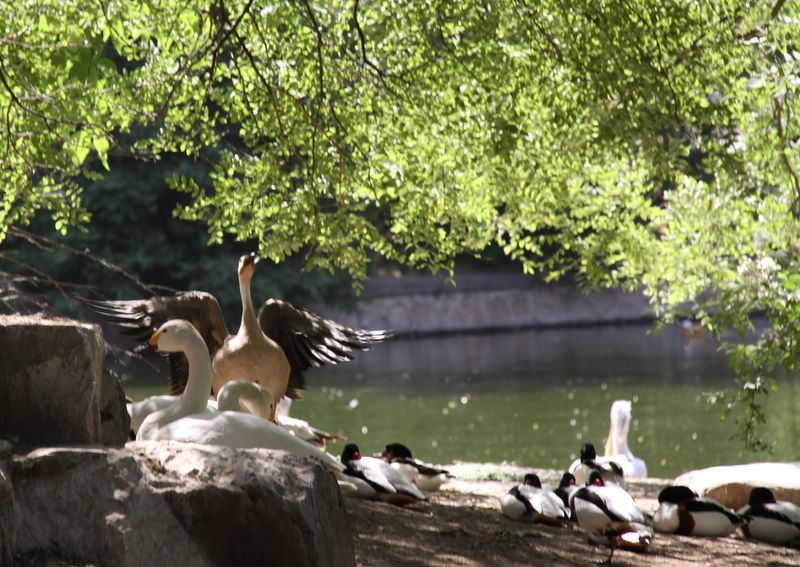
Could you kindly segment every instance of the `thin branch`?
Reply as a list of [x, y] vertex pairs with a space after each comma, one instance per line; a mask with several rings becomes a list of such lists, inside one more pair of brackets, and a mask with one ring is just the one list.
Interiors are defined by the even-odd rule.
[[789, 157], [790, 147], [783, 124], [782, 110], [783, 108], [779, 99], [776, 95], [772, 97], [773, 110], [773, 114], [779, 138], [781, 159], [785, 168], [791, 177], [794, 186], [795, 196], [791, 206], [791, 211], [794, 217], [800, 216], [800, 177], [794, 168]]
[[353, 20], [359, 39], [363, 64], [371, 68], [376, 72], [383, 87], [394, 96], [398, 96], [396, 92], [388, 85], [385, 79], [385, 73], [374, 63], [368, 58], [366, 51], [366, 40], [365, 35], [359, 23], [358, 16], [359, 0], [354, 0], [353, 9]]
[[319, 101], [321, 105], [325, 99], [324, 72], [323, 51], [324, 46], [322, 32], [319, 24], [308, 1], [309, 0], [303, 0], [303, 3], [317, 39], [316, 44], [317, 66], [319, 87], [320, 91]]

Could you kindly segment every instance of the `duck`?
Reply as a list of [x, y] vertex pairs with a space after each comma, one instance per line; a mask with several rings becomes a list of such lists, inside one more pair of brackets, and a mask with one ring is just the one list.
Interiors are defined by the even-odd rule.
[[624, 471], [620, 465], [612, 458], [598, 458], [595, 447], [592, 443], [583, 443], [580, 450], [580, 456], [569, 467], [568, 472], [574, 475], [577, 485], [584, 485], [588, 481], [590, 473], [595, 470], [601, 474], [604, 482], [612, 482], [620, 486], [625, 487]]
[[357, 444], [349, 443], [345, 445], [341, 457], [341, 461], [345, 467], [344, 474], [346, 480], [356, 486], [356, 490], [347, 495], [360, 498], [380, 500], [399, 505], [403, 505], [419, 501], [426, 500], [426, 496], [417, 487], [391, 466], [381, 459], [366, 456], [362, 456], [360, 449]]
[[647, 467], [644, 460], [633, 455], [628, 445], [628, 434], [631, 421], [631, 400], [617, 400], [612, 403], [610, 414], [610, 428], [605, 447], [605, 457], [613, 460], [622, 468], [625, 479], [642, 478], [647, 477]]
[[653, 518], [653, 526], [658, 532], [707, 537], [724, 537], [728, 536], [745, 523], [745, 519], [712, 498], [700, 497], [688, 487], [681, 485], [674, 485], [663, 488], [658, 497], [659, 507]]
[[148, 346], [158, 351], [170, 353], [181, 352], [186, 356], [188, 375], [184, 390], [173, 403], [148, 415], [141, 424], [136, 435], [136, 441], [153, 440], [186, 442], [242, 448], [259, 448], [278, 449], [297, 455], [314, 457], [340, 478], [344, 469], [343, 465], [331, 455], [299, 439], [268, 420], [251, 414], [232, 411], [214, 411], [208, 407], [208, 395], [212, 380], [212, 369], [207, 345], [200, 334], [188, 320], [175, 319], [163, 323], [148, 341]]
[[742, 528], [743, 533], [750, 538], [776, 544], [800, 543], [800, 506], [788, 501], [777, 501], [771, 489], [764, 487], [756, 487], [751, 490], [748, 504], [738, 510], [738, 514], [744, 518], [747, 522]]
[[384, 460], [424, 492], [429, 492], [439, 490], [443, 483], [454, 476], [444, 469], [440, 469], [413, 457], [412, 453], [408, 447], [400, 443], [391, 443], [386, 445], [384, 451], [376, 456]]
[[[556, 495], [560, 498], [566, 507], [570, 509], [569, 501], [570, 497], [578, 488], [575, 476], [569, 472], [564, 472], [555, 491]], [[574, 513], [570, 512], [570, 520], [575, 521]]]
[[284, 397], [279, 401], [276, 416], [276, 423], [298, 437], [324, 450], [329, 442], [347, 441], [347, 437], [339, 434], [330, 433], [319, 429], [310, 425], [307, 421], [290, 416], [289, 413], [292, 402], [292, 398]]
[[611, 549], [609, 557], [603, 563], [610, 563], [617, 547], [639, 551], [647, 550], [653, 538], [653, 531], [646, 523], [645, 516], [631, 495], [621, 487], [613, 483], [605, 483], [599, 470], [591, 470], [586, 484], [571, 495], [570, 503], [578, 524], [589, 536], [591, 542], [609, 545]]
[[[285, 395], [294, 399], [300, 397], [306, 385], [305, 372], [310, 368], [352, 360], [354, 351], [364, 351], [392, 336], [391, 332], [380, 330], [374, 331], [354, 329], [326, 319], [282, 300], [270, 299], [263, 304], [257, 315], [253, 304], [250, 286], [258, 258], [254, 252], [240, 257], [238, 265], [239, 288], [242, 306], [241, 324], [235, 336], [228, 331], [217, 299], [207, 292], [190, 291], [147, 299], [110, 301], [81, 299], [104, 318], [140, 339], [147, 337], [161, 324], [170, 319], [185, 319], [194, 325], [206, 343], [212, 363], [212, 394], [218, 393], [226, 381], [247, 380], [259, 383], [270, 391], [273, 400], [279, 400]], [[168, 357], [170, 370], [170, 394], [176, 395], [182, 393], [187, 381], [186, 358], [180, 353], [170, 353]], [[270, 420], [275, 421], [274, 409]]]
[[503, 514], [513, 520], [543, 523], [554, 525], [560, 525], [569, 519], [571, 513], [559, 496], [552, 491], [543, 489], [539, 477], [534, 473], [527, 473], [524, 477], [522, 483], [511, 488], [500, 500], [500, 504]]

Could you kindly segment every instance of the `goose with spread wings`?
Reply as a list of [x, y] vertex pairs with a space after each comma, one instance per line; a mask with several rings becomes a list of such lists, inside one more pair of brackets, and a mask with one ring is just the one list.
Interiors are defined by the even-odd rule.
[[[267, 388], [275, 400], [280, 400], [283, 395], [297, 399], [305, 388], [305, 372], [311, 368], [351, 360], [355, 351], [363, 351], [391, 337], [391, 332], [352, 329], [281, 300], [269, 299], [261, 307], [257, 315], [252, 301], [250, 285], [258, 258], [253, 252], [239, 258], [238, 275], [242, 306], [241, 324], [236, 335], [229, 333], [218, 302], [214, 296], [206, 292], [192, 291], [147, 299], [112, 301], [86, 300], [94, 309], [111, 322], [121, 327], [136, 338], [145, 338], [168, 319], [187, 319], [198, 331], [208, 347], [213, 369], [212, 393], [216, 394], [227, 381], [234, 380], [251, 380]], [[184, 390], [188, 375], [187, 359], [182, 353], [169, 353], [170, 393], [179, 394]], [[275, 421], [274, 410], [271, 419]]]

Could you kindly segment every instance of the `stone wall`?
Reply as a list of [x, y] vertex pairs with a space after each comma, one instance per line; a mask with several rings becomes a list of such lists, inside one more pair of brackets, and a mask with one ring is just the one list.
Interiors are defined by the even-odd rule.
[[647, 321], [651, 319], [648, 300], [640, 293], [626, 293], [618, 290], [604, 289], [586, 293], [573, 284], [548, 284], [521, 274], [467, 274], [458, 277], [455, 287], [433, 276], [413, 275], [409, 276], [373, 278], [367, 284], [353, 311], [314, 307], [321, 314], [347, 325], [367, 329], [390, 329], [399, 335], [486, 331], [571, 325], [581, 325]]

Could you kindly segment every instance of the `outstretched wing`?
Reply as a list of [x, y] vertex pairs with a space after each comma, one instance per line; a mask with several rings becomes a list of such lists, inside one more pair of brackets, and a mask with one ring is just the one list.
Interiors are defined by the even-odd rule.
[[[107, 301], [83, 299], [88, 305], [110, 323], [123, 328], [123, 332], [137, 340], [145, 340], [159, 327], [165, 322], [172, 319], [184, 319], [190, 322], [198, 331], [208, 347], [211, 358], [222, 345], [228, 333], [220, 307], [215, 297], [209, 293], [197, 291], [189, 291], [170, 296], [154, 297], [150, 299]], [[188, 361], [183, 353], [168, 354], [170, 370], [170, 393], [177, 395], [184, 390], [188, 377]]]
[[279, 344], [288, 359], [291, 368], [287, 393], [290, 398], [297, 398], [305, 387], [305, 373], [309, 368], [352, 360], [354, 351], [364, 351], [392, 336], [392, 332], [381, 330], [373, 331], [354, 329], [323, 318], [307, 310], [295, 307], [289, 303], [281, 300], [270, 299], [261, 307], [258, 317], [260, 327], [266, 335]]

